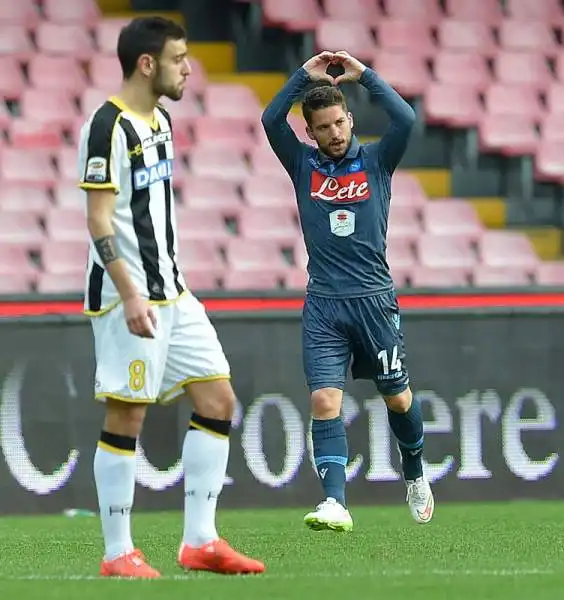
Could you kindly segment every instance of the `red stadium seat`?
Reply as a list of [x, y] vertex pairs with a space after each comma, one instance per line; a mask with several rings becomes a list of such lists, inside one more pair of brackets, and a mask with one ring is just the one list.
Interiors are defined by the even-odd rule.
[[554, 141], [544, 141], [540, 143], [535, 156], [535, 177], [541, 181], [556, 182], [564, 185], [564, 162], [561, 160], [564, 155], [564, 141]]
[[383, 79], [385, 80], [401, 94], [408, 97], [413, 97], [422, 95], [428, 83], [430, 77], [424, 57], [415, 52], [415, 54], [383, 50], [377, 52], [374, 59], [374, 68]]
[[281, 26], [290, 31], [302, 32], [303, 31], [313, 31], [323, 15], [321, 9], [315, 0], [285, 0], [281, 3], [280, 0], [262, 0], [263, 20], [265, 26]]
[[483, 108], [480, 102], [478, 92], [473, 86], [437, 83], [429, 86], [426, 91], [423, 101], [424, 112], [426, 121], [431, 124], [439, 124], [454, 127], [468, 128], [476, 125], [483, 116]]
[[223, 277], [223, 287], [228, 290], [272, 290], [282, 288], [281, 284], [283, 279], [281, 275], [268, 269], [261, 270], [253, 269], [248, 270], [237, 268], [228, 270]]
[[463, 87], [467, 87], [482, 91], [491, 83], [492, 77], [488, 69], [486, 61], [482, 55], [472, 52], [441, 50], [435, 56], [433, 66], [433, 70], [435, 79], [442, 84], [455, 85]]
[[534, 278], [537, 284], [551, 286], [564, 286], [564, 261], [560, 260], [561, 261], [541, 261], [537, 266], [534, 274]]
[[59, 0], [42, 0], [46, 18], [50, 21], [61, 23], [81, 24], [91, 26], [101, 18], [101, 13], [95, 0], [73, 0], [73, 2], [66, 2]]
[[21, 247], [30, 250], [39, 251], [44, 237], [44, 233], [40, 226], [36, 216], [30, 213], [3, 213], [0, 222], [0, 244], [8, 244], [15, 247]]
[[45, 121], [38, 121], [16, 118], [11, 123], [8, 132], [10, 143], [13, 148], [26, 149], [56, 149], [60, 147], [65, 143], [61, 126], [56, 124]]
[[333, 51], [344, 50], [363, 61], [370, 61], [375, 54], [377, 49], [375, 41], [370, 28], [370, 24], [362, 21], [357, 21], [333, 19], [323, 19], [317, 26], [315, 34], [315, 40], [318, 51], [326, 50]]
[[410, 280], [411, 286], [417, 288], [445, 288], [464, 287], [469, 285], [469, 280], [467, 270], [463, 268], [460, 269], [454, 268], [447, 269], [418, 266], [411, 269]]
[[246, 207], [241, 211], [238, 220], [238, 227], [239, 235], [243, 238], [251, 240], [273, 240], [290, 247], [294, 244], [296, 238], [299, 234], [298, 228], [291, 211], [284, 208]]
[[406, 52], [412, 55], [418, 54], [424, 57], [432, 57], [436, 51], [436, 46], [431, 33], [431, 29], [427, 22], [423, 21], [392, 19], [380, 20], [377, 29], [377, 39], [379, 47], [384, 50], [392, 50]]
[[474, 51], [482, 55], [488, 56], [493, 55], [496, 51], [496, 47], [492, 27], [487, 22], [456, 20], [447, 18], [439, 23], [437, 32], [439, 45], [443, 48], [452, 50], [463, 51]]
[[35, 53], [35, 49], [31, 40], [28, 29], [23, 25], [6, 25], [2, 23], [0, 18], [0, 56], [4, 56], [8, 55], [13, 59], [27, 61]]
[[403, 19], [412, 19], [421, 22], [423, 21], [433, 23], [439, 22], [443, 16], [439, 4], [438, 0], [384, 0], [384, 4], [385, 12], [389, 17]]
[[483, 226], [474, 208], [470, 203], [458, 198], [449, 198], [445, 199], [434, 199], [426, 203], [423, 209], [422, 218], [424, 232], [432, 235], [449, 236], [455, 236], [460, 239], [475, 242], [480, 238], [484, 230]]
[[491, 230], [484, 233], [479, 242], [478, 249], [481, 262], [486, 266], [498, 268], [509, 268], [513, 267], [525, 269], [532, 273], [535, 269], [539, 262], [539, 258], [536, 253], [528, 237], [524, 234], [520, 232], [504, 231], [495, 231]]
[[184, 188], [184, 199], [183, 206], [177, 208], [177, 212], [184, 211], [206, 210], [218, 212], [227, 217], [236, 217], [242, 208], [242, 203], [235, 183], [230, 181], [220, 179], [206, 178], [205, 179], [188, 175], [186, 178]]
[[27, 184], [42, 187], [53, 186], [57, 180], [57, 176], [51, 161], [50, 155], [45, 151], [39, 151], [12, 149], [5, 148], [0, 155], [0, 179], [7, 183], [16, 184]]
[[414, 242], [421, 233], [421, 223], [418, 217], [418, 212], [414, 207], [398, 205], [391, 203], [388, 222], [388, 239], [395, 238], [404, 238]]
[[85, 285], [85, 278], [84, 274], [70, 274], [64, 275], [48, 273], [41, 273], [38, 278], [36, 290], [42, 294], [53, 294], [82, 293]]
[[32, 291], [32, 283], [29, 277], [21, 274], [14, 274], [0, 277], [0, 294], [4, 295], [19, 294], [24, 294]]
[[84, 243], [84, 241], [89, 239], [85, 211], [80, 207], [74, 208], [61, 208], [55, 207], [47, 213], [45, 221], [46, 234], [48, 238], [62, 242], [79, 242]]
[[209, 117], [210, 116], [203, 116], [196, 119], [192, 122], [192, 129], [196, 145], [203, 147], [215, 148], [219, 151], [249, 152], [256, 145], [256, 141], [247, 122], [237, 119]]
[[228, 267], [235, 269], [248, 271], [253, 270], [270, 270], [280, 276], [284, 275], [288, 269], [288, 266], [284, 260], [279, 245], [271, 240], [250, 240], [237, 237], [230, 240], [226, 248], [226, 255]]
[[525, 20], [532, 19], [537, 19], [557, 23], [561, 22], [563, 14], [559, 0], [507, 0], [506, 5], [507, 14], [511, 17]]
[[507, 19], [500, 23], [498, 31], [500, 45], [503, 49], [513, 51], [520, 51], [541, 52], [546, 55], [555, 54], [558, 50], [556, 39], [551, 26], [549, 22]]
[[221, 118], [231, 118], [245, 120], [252, 124], [258, 123], [263, 109], [257, 97], [252, 89], [246, 85], [226, 83], [214, 83], [207, 86], [204, 93], [204, 101], [205, 111], [210, 117]]
[[537, 90], [526, 85], [497, 84], [493, 84], [485, 91], [485, 102], [486, 112], [491, 116], [517, 116], [536, 120], [540, 120], [541, 115], [544, 113]]
[[552, 76], [546, 58], [542, 53], [514, 51], [500, 51], [496, 56], [494, 62], [494, 71], [499, 82], [503, 84], [521, 85], [541, 89], [545, 87], [552, 81]]
[[530, 286], [531, 280], [526, 270], [515, 267], [494, 267], [483, 265], [477, 265], [474, 269], [472, 276], [474, 286], [479, 287], [496, 287], [519, 286]]
[[38, 25], [35, 36], [38, 49], [41, 53], [52, 55], [72, 56], [81, 60], [86, 60], [90, 58], [95, 51], [94, 45], [92, 39], [85, 28], [79, 25], [53, 23], [53, 22], [44, 21]]
[[184, 278], [189, 289], [195, 291], [213, 291], [219, 288], [219, 277], [214, 273], [209, 271], [193, 270], [191, 267], [183, 271]]
[[284, 287], [291, 290], [296, 290], [303, 291], [306, 289], [309, 278], [307, 271], [303, 268], [290, 268], [284, 276]]
[[65, 127], [71, 127], [79, 116], [77, 109], [68, 93], [63, 91], [51, 90], [38, 90], [33, 88], [24, 90], [21, 101], [21, 111], [22, 117], [31, 120], [50, 122]]
[[78, 96], [87, 86], [87, 82], [86, 77], [77, 60], [71, 57], [65, 56], [51, 56], [39, 54], [30, 60], [28, 67], [28, 72], [30, 83], [33, 87], [42, 90], [65, 92]]
[[0, 247], [0, 279], [9, 276], [20, 275], [26, 277], [29, 282], [34, 281], [37, 277], [39, 270], [37, 266], [30, 261], [30, 257], [28, 251], [24, 247], [2, 244]]
[[461, 21], [463, 20], [483, 22], [490, 24], [497, 24], [503, 17], [503, 13], [500, 4], [498, 0], [479, 0], [478, 2], [474, 0], [446, 0], [446, 15], [451, 18]]
[[458, 238], [455, 236], [439, 236], [424, 234], [417, 241], [417, 252], [421, 265], [438, 269], [448, 269], [452, 268], [469, 272], [476, 263], [477, 258], [471, 244], [466, 240]]
[[42, 246], [41, 251], [41, 261], [44, 272], [63, 275], [72, 274], [78, 274], [84, 277], [87, 264], [88, 250], [88, 237], [84, 237], [82, 241], [78, 240], [74, 241], [63, 241], [51, 239], [46, 240]]
[[228, 229], [224, 218], [221, 212], [212, 209], [206, 210], [199, 209], [198, 211], [189, 210], [187, 211], [182, 210], [177, 212], [177, 227], [179, 240], [185, 241], [204, 240], [214, 240], [219, 243], [223, 243], [230, 239], [232, 236]]
[[538, 146], [539, 141], [535, 126], [535, 122], [531, 119], [527, 119], [524, 115], [495, 115], [487, 116], [480, 122], [478, 132], [480, 150], [486, 152], [499, 152], [508, 156], [514, 156], [534, 154]]
[[8, 184], [3, 181], [0, 190], [0, 214], [5, 214], [9, 212], [18, 213], [26, 213], [31, 214], [37, 217], [43, 215], [51, 205], [49, 195], [46, 189], [40, 189], [36, 187], [26, 185]]
[[76, 184], [76, 180], [78, 177], [78, 170], [77, 172], [77, 176], [74, 183], [61, 183], [54, 188], [54, 200], [55, 206], [62, 208], [85, 209], [85, 200], [86, 200], [84, 192]]
[[118, 39], [121, 29], [129, 23], [131, 19], [125, 18], [106, 18], [95, 24], [94, 29], [95, 37], [98, 48], [101, 53], [115, 55], [117, 50], [117, 45]]
[[326, 14], [329, 18], [353, 21], [359, 21], [371, 25], [376, 24], [382, 15], [380, 8], [375, 0], [349, 0], [345, 3], [340, 0], [323, 0], [323, 5]]
[[260, 207], [265, 207], [297, 209], [294, 187], [289, 177], [282, 177], [273, 183], [272, 177], [264, 175], [255, 175], [243, 183], [243, 196], [246, 202], [249, 206]]
[[32, 28], [38, 24], [41, 19], [41, 16], [36, 3], [34, 0], [0, 0], [0, 25], [20, 25]]
[[190, 169], [191, 173], [203, 178], [210, 178], [221, 179], [239, 183], [242, 183], [250, 174], [248, 167], [242, 155], [231, 152], [218, 152], [215, 148], [203, 147], [201, 148], [195, 147], [190, 154]]
[[27, 84], [24, 77], [23, 72], [18, 61], [12, 56], [4, 56], [0, 54], [0, 73], [2, 73], [2, 77], [0, 79], [0, 96], [2, 96], [8, 100], [13, 100], [20, 97]]
[[119, 89], [122, 79], [122, 71], [119, 61], [116, 56], [98, 54], [89, 62], [89, 75], [92, 88], [114, 93]]

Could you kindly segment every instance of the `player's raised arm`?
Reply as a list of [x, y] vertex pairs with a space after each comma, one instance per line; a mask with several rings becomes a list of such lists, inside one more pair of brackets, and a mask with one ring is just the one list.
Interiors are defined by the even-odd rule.
[[377, 101], [380, 106], [384, 109], [391, 121], [389, 127], [379, 142], [372, 147], [377, 154], [379, 163], [391, 174], [398, 165], [405, 151], [415, 120], [415, 113], [411, 106], [388, 84], [383, 80], [372, 70], [345, 52], [337, 52], [336, 56], [340, 56], [345, 70], [344, 74], [336, 78], [336, 84], [348, 81], [357, 81], [369, 91], [371, 98]]
[[299, 69], [290, 78], [281, 90], [272, 100], [263, 113], [261, 120], [271, 146], [273, 150], [290, 175], [294, 174], [301, 149], [301, 144], [287, 121], [287, 116], [293, 105], [310, 82], [324, 80], [333, 82], [333, 77], [327, 74], [326, 70], [334, 58], [334, 54], [329, 52], [322, 52], [309, 60]]

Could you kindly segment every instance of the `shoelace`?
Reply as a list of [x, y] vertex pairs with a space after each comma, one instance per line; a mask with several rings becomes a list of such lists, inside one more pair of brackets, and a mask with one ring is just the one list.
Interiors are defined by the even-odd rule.
[[421, 503], [425, 502], [426, 498], [426, 490], [423, 482], [414, 482], [409, 485], [407, 492], [407, 496], [408, 500], [412, 498], [417, 502], [421, 502]]

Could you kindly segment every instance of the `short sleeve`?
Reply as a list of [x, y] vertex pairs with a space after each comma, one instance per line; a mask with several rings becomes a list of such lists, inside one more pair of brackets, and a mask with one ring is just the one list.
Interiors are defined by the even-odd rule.
[[119, 178], [119, 166], [122, 160], [123, 146], [120, 133], [119, 122], [121, 110], [111, 102], [107, 102], [97, 110], [89, 121], [84, 126], [81, 132], [79, 147], [79, 187], [86, 190], [93, 189], [110, 189], [118, 192], [120, 187]]

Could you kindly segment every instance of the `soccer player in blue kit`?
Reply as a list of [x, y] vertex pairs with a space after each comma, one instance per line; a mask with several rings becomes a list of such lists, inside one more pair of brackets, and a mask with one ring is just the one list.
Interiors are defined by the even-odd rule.
[[[389, 424], [398, 442], [411, 515], [417, 523], [428, 523], [433, 516], [434, 498], [422, 467], [423, 427], [420, 405], [410, 390], [397, 300], [386, 257], [386, 234], [391, 192], [391, 178], [405, 151], [415, 119], [414, 110], [372, 70], [345, 52], [321, 52], [307, 61], [287, 82], [263, 113], [262, 122], [272, 148], [293, 181], [308, 258], [309, 279], [303, 314], [303, 357], [305, 374], [311, 395], [313, 451], [316, 467], [326, 499], [304, 517], [305, 524], [313, 530], [350, 531], [354, 525], [345, 500], [346, 468], [348, 460], [348, 446], [341, 410], [345, 380], [350, 364], [353, 378], [374, 380], [387, 406]], [[379, 142], [361, 145], [352, 132], [354, 119], [337, 84], [355, 81], [360, 82], [387, 113], [391, 123]], [[304, 95], [302, 107], [308, 134], [318, 147], [300, 143], [287, 121], [287, 113], [311, 82], [319, 82]], [[340, 65], [344, 71], [336, 78], [326, 73], [330, 65]]]

